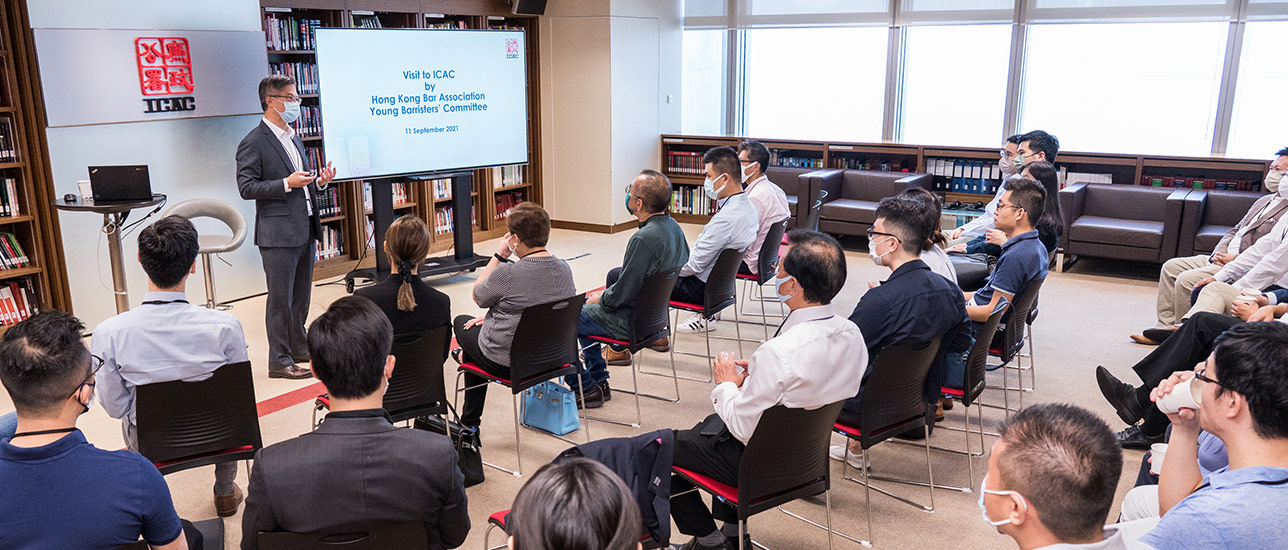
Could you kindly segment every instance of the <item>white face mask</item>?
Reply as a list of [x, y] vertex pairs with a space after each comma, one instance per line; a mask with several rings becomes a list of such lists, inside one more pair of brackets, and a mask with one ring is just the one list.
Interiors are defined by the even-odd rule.
[[981, 483], [980, 492], [978, 500], [978, 504], [984, 521], [995, 527], [1012, 523], [1013, 519], [1009, 518], [999, 521], [994, 521], [989, 518], [984, 501], [985, 494], [1003, 495], [1009, 495], [1014, 494], [1018, 496], [1023, 507], [1027, 512], [1027, 503], [1023, 496], [1014, 491], [1002, 491], [990, 490], [986, 488], [988, 476], [987, 473]]
[[[714, 188], [714, 180], [710, 178], [705, 178], [703, 185], [705, 194], [711, 199], [715, 200], [719, 198], [719, 194], [727, 185], [723, 184], [718, 188]], [[723, 176], [723, 173], [722, 176], [718, 176], [718, 178]]]
[[[895, 250], [891, 250], [881, 254], [877, 254], [875, 250], [880, 245], [874, 241], [869, 243], [869, 253], [871, 258], [875, 265], [880, 266], [884, 266], [883, 260], [883, 256], [891, 253]], [[888, 237], [886, 241], [882, 241], [882, 244], [890, 240], [897, 240], [893, 237]]]
[[1008, 158], [1004, 148], [1001, 152], [1001, 156], [998, 162], [999, 168], [1004, 177], [1013, 174], [1013, 170], [1015, 163], [1014, 157]]
[[1264, 185], [1266, 190], [1270, 192], [1278, 192], [1280, 182], [1284, 176], [1284, 172], [1279, 170], [1271, 169], [1264, 179]]
[[785, 302], [794, 295], [790, 295], [784, 294], [781, 289], [783, 284], [793, 277], [789, 275], [781, 277], [775, 277], [774, 281], [775, 283], [775, 289], [779, 302]]
[[750, 179], [753, 172], [753, 168], [758, 167], [758, 163], [752, 163], [742, 167], [742, 181], [745, 183]]

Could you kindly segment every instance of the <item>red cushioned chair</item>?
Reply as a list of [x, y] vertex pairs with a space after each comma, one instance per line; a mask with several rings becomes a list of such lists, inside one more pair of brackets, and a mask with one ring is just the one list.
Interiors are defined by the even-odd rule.
[[[390, 354], [395, 357], [395, 367], [383, 399], [383, 407], [389, 414], [393, 422], [409, 421], [415, 418], [432, 414], [446, 414], [447, 402], [443, 371], [443, 366], [447, 359], [452, 330], [450, 326], [444, 326], [417, 333], [394, 336]], [[329, 394], [322, 394], [315, 401], [313, 415], [313, 430], [318, 427], [317, 413], [329, 409]]]
[[416, 521], [379, 527], [362, 531], [346, 533], [312, 533], [262, 532], [258, 535], [259, 547], [264, 550], [328, 550], [338, 548], [354, 550], [419, 549], [428, 547], [429, 541], [425, 523]]
[[[990, 356], [1000, 359], [998, 364], [987, 366], [989, 371], [1001, 369], [1003, 376], [1002, 386], [1004, 401], [1002, 408], [989, 404], [981, 404], [985, 406], [1004, 409], [1006, 417], [1023, 407], [1023, 387], [1022, 380], [1017, 387], [1009, 386], [1008, 370], [1017, 370], [1017, 380], [1021, 381], [1022, 371], [1026, 369], [1022, 364], [1022, 351], [1026, 341], [1026, 322], [1030, 315], [1044, 279], [1033, 280], [1014, 298], [1011, 309], [1011, 315], [1004, 317], [1005, 324], [1003, 329], [992, 342], [989, 351]], [[1009, 394], [1013, 391], [1018, 392], [1018, 408], [1009, 408]], [[983, 332], [976, 338], [982, 338], [991, 333]]]
[[[747, 520], [750, 516], [795, 500], [824, 493], [826, 524], [809, 523], [829, 531], [829, 549], [832, 541], [830, 515], [830, 467], [828, 455], [829, 430], [845, 402], [841, 401], [816, 409], [797, 409], [779, 405], [764, 411], [739, 463], [738, 487], [726, 485], [707, 476], [684, 468], [673, 467], [673, 472], [694, 484], [696, 488], [720, 498], [736, 508], [739, 521], [739, 549], [747, 530]], [[799, 519], [805, 518], [788, 513]]]
[[[708, 277], [702, 305], [671, 300], [668, 305], [676, 311], [676, 323], [678, 323], [678, 314], [681, 310], [699, 314], [709, 323], [719, 311], [736, 304], [736, 277], [744, 252], [736, 249], [724, 249], [718, 256]], [[704, 379], [680, 376], [679, 378], [710, 383], [714, 378], [714, 364], [710, 347], [711, 333], [705, 330], [706, 355], [675, 351], [677, 342], [671, 342], [671, 352], [706, 358], [711, 362], [709, 376]], [[737, 318], [737, 307], [733, 308], [740, 356], [742, 341], [740, 327]], [[719, 339], [731, 339], [727, 337], [715, 336]], [[644, 374], [659, 374], [646, 372]]]
[[[572, 297], [524, 308], [511, 343], [510, 366], [510, 378], [501, 378], [488, 373], [473, 362], [459, 364], [455, 395], [458, 399], [462, 391], [478, 386], [461, 388], [462, 375], [467, 371], [488, 380], [483, 384], [495, 383], [511, 389], [514, 406], [516, 470], [509, 470], [497, 465], [484, 462], [488, 466], [521, 477], [521, 445], [520, 441], [521, 409], [519, 394], [524, 390], [540, 383], [578, 372], [579, 365], [576, 334], [581, 310], [585, 301], [585, 294], [579, 294]], [[583, 423], [588, 443], [590, 439], [588, 426]], [[578, 390], [584, 402], [584, 393]]]
[[639, 399], [642, 396], [674, 403], [679, 401], [679, 390], [673, 355], [671, 355], [672, 378], [675, 383], [675, 399], [640, 392], [636, 372], [640, 353], [658, 339], [670, 336], [669, 299], [678, 276], [678, 268], [653, 274], [645, 279], [634, 301], [630, 318], [628, 340], [622, 340], [604, 336], [582, 336], [618, 350], [627, 349], [631, 352], [631, 370], [633, 382], [633, 390], [612, 388], [613, 391], [634, 395], [638, 418], [632, 423], [597, 417], [585, 416], [588, 420], [594, 420], [635, 427], [640, 427], [642, 420], [642, 416]]
[[251, 459], [262, 446], [250, 361], [223, 365], [207, 379], [194, 382], [174, 381], [141, 385], [136, 388], [136, 412], [138, 451], [158, 468], [163, 475], [188, 469], [232, 461]]
[[[932, 446], [933, 449], [967, 455], [968, 461], [968, 483], [967, 487], [935, 486], [939, 488], [955, 490], [965, 493], [971, 493], [974, 487], [973, 476], [973, 457], [984, 456], [984, 437], [982, 415], [982, 407], [976, 407], [979, 423], [980, 451], [976, 453], [970, 450], [970, 408], [984, 391], [988, 355], [989, 341], [980, 337], [974, 343], [967, 358], [964, 371], [963, 389], [959, 389], [943, 386], [941, 392], [943, 396], [962, 403], [964, 410], [964, 428], [941, 426], [939, 428], [965, 432], [966, 438], [965, 451], [955, 449]], [[994, 334], [1005, 312], [1006, 307], [1000, 307], [992, 313], [983, 326], [981, 334]]]
[[[779, 253], [785, 236], [786, 225], [790, 222], [790, 217], [772, 225], [763, 242], [757, 260], [757, 268], [758, 274], [754, 275], [737, 272], [735, 278], [749, 283], [743, 286], [746, 290], [742, 308], [750, 301], [758, 301], [760, 305], [760, 311], [761, 323], [764, 328], [765, 342], [769, 339], [767, 316], [765, 306], [764, 285], [772, 281], [776, 278], [780, 257]], [[779, 313], [774, 317], [784, 317], [782, 303], [778, 301]], [[759, 290], [758, 296], [753, 297], [752, 292], [753, 288]]]

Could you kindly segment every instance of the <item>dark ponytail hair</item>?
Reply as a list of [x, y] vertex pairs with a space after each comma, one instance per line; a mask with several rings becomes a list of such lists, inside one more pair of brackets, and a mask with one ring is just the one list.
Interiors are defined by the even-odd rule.
[[922, 246], [923, 251], [931, 250], [936, 245], [943, 247], [947, 246], [948, 240], [941, 228], [942, 205], [938, 195], [922, 187], [910, 187], [901, 193], [898, 197], [912, 199], [922, 202], [930, 207], [930, 212], [933, 212], [933, 220], [931, 224], [933, 230], [927, 240]]
[[1060, 188], [1056, 169], [1052, 163], [1045, 161], [1036, 161], [1025, 165], [1023, 172], [1027, 172], [1031, 178], [1037, 181], [1042, 185], [1046, 192], [1042, 216], [1034, 223], [1033, 228], [1043, 227], [1048, 232], [1058, 237], [1063, 232], [1063, 221], [1060, 207], [1059, 194]]
[[634, 497], [618, 476], [600, 463], [584, 458], [571, 458], [543, 466], [519, 491], [512, 506], [509, 521], [514, 550], [635, 550], [643, 534], [642, 519]]
[[416, 306], [413, 290], [410, 283], [417, 276], [410, 272], [426, 258], [430, 245], [430, 235], [427, 226], [423, 220], [413, 215], [404, 215], [391, 223], [385, 234], [385, 243], [391, 264], [396, 270], [396, 276], [402, 280], [398, 291], [397, 308], [402, 311], [412, 311]]

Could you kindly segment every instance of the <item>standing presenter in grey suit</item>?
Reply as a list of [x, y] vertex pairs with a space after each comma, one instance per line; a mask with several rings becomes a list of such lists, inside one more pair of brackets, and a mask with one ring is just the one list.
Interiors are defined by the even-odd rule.
[[313, 376], [308, 367], [296, 364], [309, 362], [304, 326], [307, 319], [317, 241], [322, 232], [314, 201], [315, 196], [329, 184], [336, 173], [330, 163], [320, 169], [309, 167], [301, 141], [289, 124], [299, 118], [300, 99], [293, 79], [280, 75], [270, 75], [260, 82], [258, 92], [264, 118], [239, 144], [236, 154], [238, 188], [242, 199], [256, 201], [255, 244], [259, 247], [267, 284], [266, 326], [269, 345], [269, 374], [271, 378], [301, 379]]

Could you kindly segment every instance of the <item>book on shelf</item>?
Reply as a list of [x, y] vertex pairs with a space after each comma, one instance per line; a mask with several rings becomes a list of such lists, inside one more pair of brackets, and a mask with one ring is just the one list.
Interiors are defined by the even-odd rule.
[[1261, 191], [1262, 182], [1258, 181], [1235, 180], [1223, 178], [1191, 177], [1175, 176], [1142, 175], [1139, 185], [1144, 186], [1171, 188], [1244, 191]]
[[315, 49], [315, 30], [323, 25], [321, 20], [313, 19], [297, 18], [293, 16], [271, 12], [265, 14], [265, 28], [268, 50], [272, 51], [293, 50], [308, 50]]
[[890, 171], [903, 172], [913, 172], [916, 168], [905, 166], [904, 161], [894, 160], [870, 159], [857, 157], [845, 156], [834, 156], [832, 163], [832, 168], [854, 170]]
[[1003, 180], [1001, 171], [997, 163], [978, 160], [943, 158], [926, 158], [927, 171], [932, 177], [932, 191], [977, 194], [995, 194]]
[[339, 189], [335, 186], [329, 186], [329, 187], [315, 194], [314, 206], [318, 209], [318, 216], [321, 218], [327, 218], [337, 216], [342, 214]]
[[690, 175], [699, 176], [705, 174], [705, 168], [701, 160], [703, 152], [669, 150], [667, 153], [667, 160], [666, 169], [668, 173], [684, 175]]
[[341, 256], [343, 253], [343, 235], [341, 229], [337, 227], [323, 226], [321, 238], [316, 244], [316, 259], [321, 260]]
[[10, 163], [18, 161], [16, 149], [15, 133], [13, 129], [12, 120], [9, 116], [0, 117], [0, 162]]
[[378, 17], [374, 15], [362, 15], [354, 14], [354, 27], [361, 28], [371, 28], [378, 29], [383, 27]]
[[[409, 202], [408, 193], [408, 186], [407, 182], [392, 182], [391, 186], [393, 201], [393, 205], [397, 206]], [[373, 210], [372, 190], [370, 182], [363, 182], [364, 210]]]
[[291, 123], [293, 130], [302, 138], [319, 137], [322, 133], [321, 111], [319, 106], [313, 105], [302, 105], [300, 108], [300, 116], [295, 122]]
[[[454, 208], [450, 206], [435, 208], [434, 217], [434, 230], [435, 234], [444, 234], [453, 232]], [[471, 209], [472, 214], [471, 219], [473, 225], [477, 226], [477, 209], [472, 206]]]
[[494, 188], [498, 188], [514, 186], [523, 184], [524, 165], [510, 165], [508, 166], [501, 166], [492, 168], [492, 177]]
[[524, 191], [516, 191], [500, 194], [495, 197], [495, 207], [496, 205], [494, 220], [503, 220], [508, 216], [509, 210], [519, 203], [526, 201]]
[[1057, 171], [1057, 178], [1061, 189], [1071, 185], [1079, 183], [1098, 184], [1113, 184], [1113, 175], [1106, 173], [1071, 172], [1065, 167], [1060, 167]]
[[21, 214], [17, 192], [17, 181], [13, 178], [0, 178], [0, 216], [7, 217], [20, 216]]
[[365, 217], [366, 239], [366, 250], [375, 250], [375, 235], [376, 231], [374, 221], [371, 217]]
[[325, 166], [321, 147], [305, 145], [305, 151], [308, 158], [307, 165], [315, 168]]
[[11, 325], [26, 319], [39, 312], [38, 300], [36, 294], [36, 282], [33, 278], [28, 277], [0, 282], [0, 325]]
[[678, 186], [673, 191], [671, 213], [699, 215], [712, 215], [716, 209], [715, 202], [707, 197], [702, 187], [696, 186]]
[[824, 168], [823, 159], [820, 157], [816, 158], [812, 157], [788, 156], [784, 155], [779, 150], [770, 149], [770, 166], [791, 167], [818, 168]]
[[31, 263], [30, 259], [16, 237], [13, 233], [0, 233], [0, 270], [30, 267]]
[[469, 29], [468, 23], [464, 20], [456, 20], [454, 21], [449, 21], [433, 23], [427, 23], [425, 28], [430, 29]]
[[279, 74], [292, 78], [296, 84], [296, 93], [301, 94], [319, 94], [319, 88], [317, 74], [317, 64], [313, 62], [282, 62], [269, 64], [271, 74]]
[[434, 200], [451, 199], [452, 195], [451, 179], [443, 178], [445, 179], [438, 179], [430, 180], [433, 197]]

